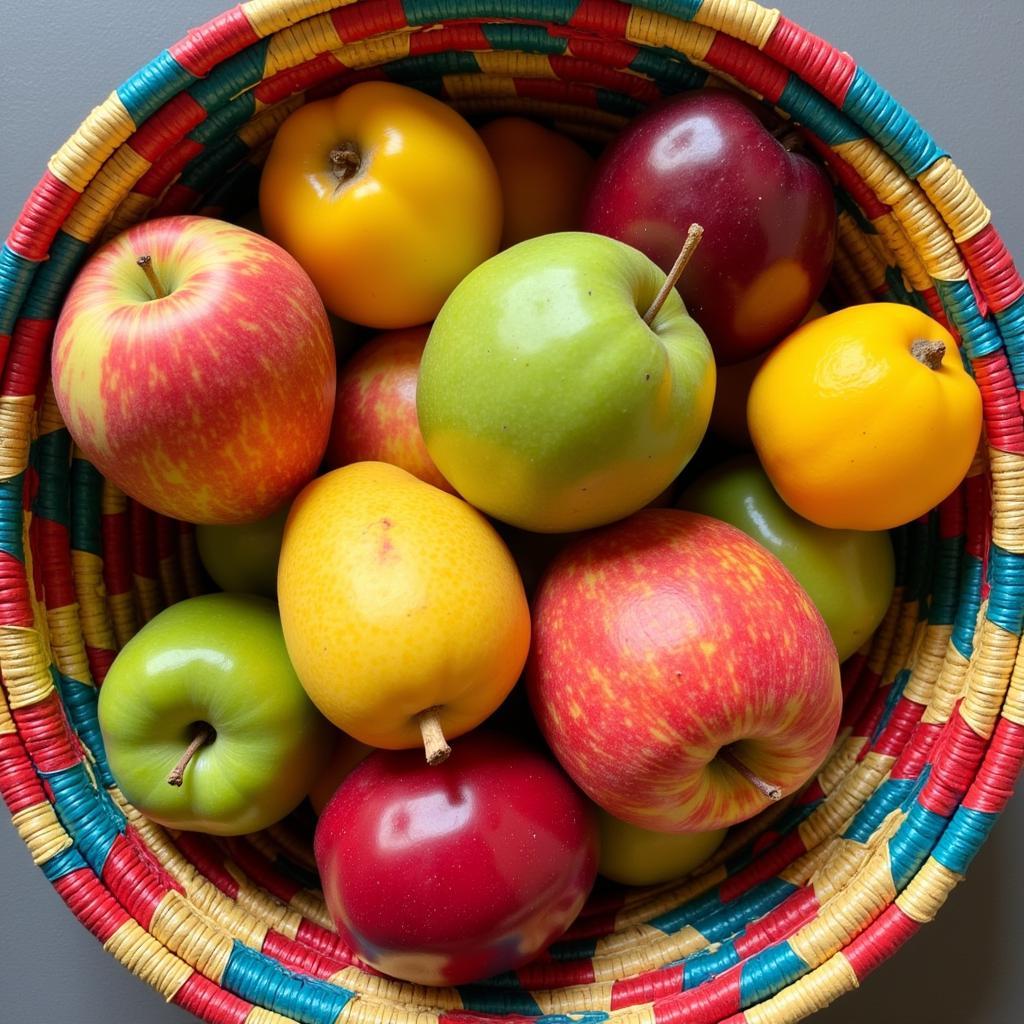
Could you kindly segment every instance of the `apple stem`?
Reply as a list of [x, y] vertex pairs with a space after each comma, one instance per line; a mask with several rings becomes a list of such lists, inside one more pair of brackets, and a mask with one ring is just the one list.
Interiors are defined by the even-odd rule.
[[782, 146], [789, 152], [793, 152], [798, 149], [802, 141], [800, 134], [794, 126], [790, 122], [786, 121], [776, 127], [771, 133]]
[[358, 171], [362, 162], [361, 154], [357, 146], [349, 140], [330, 150], [329, 158], [332, 166], [332, 172], [338, 180], [339, 185], [351, 179]]
[[439, 717], [440, 708], [436, 706], [422, 711], [416, 716], [420, 729], [425, 751], [427, 763], [432, 766], [442, 763], [449, 757], [451, 750], [444, 736]]
[[717, 755], [727, 764], [741, 775], [760, 792], [772, 802], [776, 802], [782, 798], [782, 792], [780, 788], [768, 782], [753, 772], [745, 765], [727, 748], [722, 748]]
[[671, 290], [675, 287], [692, 255], [696, 249], [703, 235], [703, 227], [695, 223], [690, 225], [686, 238], [676, 259], [665, 280], [643, 318], [645, 323], [649, 326], [661, 308]]
[[216, 734], [212, 727], [202, 722], [196, 735], [188, 746], [175, 766], [167, 777], [167, 783], [172, 786], [180, 787], [183, 782], [185, 769], [197, 751], [203, 746], [214, 738]]
[[938, 370], [941, 366], [946, 349], [945, 344], [941, 341], [918, 339], [911, 344], [911, 355], [920, 362], [932, 370]]
[[162, 285], [152, 265], [152, 258], [149, 254], [138, 257], [136, 261], [138, 266], [144, 271], [148, 281], [152, 288], [156, 299], [160, 299], [165, 298], [167, 294]]

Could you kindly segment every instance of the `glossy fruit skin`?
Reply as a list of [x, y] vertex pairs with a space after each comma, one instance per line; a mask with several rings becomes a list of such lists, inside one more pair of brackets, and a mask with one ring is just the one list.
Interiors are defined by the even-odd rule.
[[[126, 798], [152, 820], [173, 828], [223, 835], [250, 833], [271, 825], [296, 808], [328, 759], [335, 733], [306, 696], [287, 657], [275, 604], [264, 598], [233, 594], [209, 594], [179, 602], [156, 615], [119, 652], [101, 687], [98, 708], [99, 722], [112, 773]], [[186, 768], [180, 788], [165, 781], [194, 736], [194, 722], [212, 724], [217, 738], [199, 749]]]
[[501, 185], [503, 204], [503, 225], [500, 247], [504, 249], [530, 238], [557, 232], [581, 230], [583, 206], [594, 168], [594, 160], [580, 145], [563, 135], [525, 118], [509, 116], [497, 118], [481, 127], [479, 133], [495, 165]]
[[706, 331], [719, 364], [742, 361], [773, 345], [799, 322], [827, 282], [835, 244], [836, 214], [831, 185], [821, 168], [805, 156], [787, 151], [745, 103], [723, 90], [711, 89], [672, 96], [634, 119], [605, 150], [600, 159], [584, 217], [584, 228], [620, 239], [642, 250], [667, 272], [679, 252], [691, 222], [703, 225], [704, 236], [678, 286], [688, 310]]
[[727, 834], [725, 829], [703, 832], [674, 833], [658, 832], [640, 828], [615, 818], [604, 810], [598, 809], [599, 843], [600, 854], [598, 872], [604, 877], [621, 884], [634, 886], [653, 885], [683, 877], [705, 862], [721, 844]]
[[196, 542], [201, 563], [216, 585], [225, 591], [253, 594], [275, 599], [278, 561], [289, 506], [285, 504], [270, 516], [252, 523], [225, 525], [200, 524], [195, 530]]
[[[805, 325], [775, 348], [755, 378], [748, 402], [748, 424], [758, 456], [779, 496], [798, 514], [819, 525], [838, 529], [883, 530], [909, 522], [939, 504], [962, 481], [976, 452], [982, 426], [982, 403], [978, 387], [965, 369], [954, 339], [941, 325], [914, 307], [889, 302], [852, 306]], [[932, 369], [910, 354], [918, 339], [942, 343], [944, 351], [939, 368]]]
[[[138, 223], [96, 251], [72, 285], [57, 325], [52, 358], [54, 389], [59, 409], [75, 441], [100, 472], [137, 501], [165, 515], [197, 523], [237, 523], [265, 518], [312, 478], [323, 456], [334, 402], [336, 374], [334, 349], [323, 305], [308, 277], [289, 254], [266, 238], [222, 221], [200, 216], [175, 216]], [[136, 259], [150, 254], [153, 268], [168, 294], [157, 299]]]
[[671, 509], [650, 509], [588, 535], [562, 553], [549, 570], [533, 603], [534, 638], [527, 670], [527, 686], [535, 716], [556, 758], [585, 793], [612, 815], [640, 827], [666, 832], [711, 831], [747, 819], [768, 805], [768, 799], [716, 754], [728, 744], [748, 769], [789, 794], [807, 781], [825, 759], [838, 728], [842, 700], [835, 648], [823, 620], [801, 588], [774, 556], [734, 527], [707, 517]]
[[351, 359], [339, 368], [336, 403], [325, 460], [326, 468], [331, 469], [359, 461], [380, 461], [396, 465], [433, 486], [454, 493], [453, 489], [434, 464], [424, 442], [417, 417], [416, 397], [420, 363], [429, 332], [429, 324], [404, 330], [381, 333], [362, 346]]
[[522, 582], [509, 551], [484, 516], [459, 498], [434, 488], [396, 466], [366, 461], [337, 469], [314, 480], [295, 500], [286, 526], [277, 587], [288, 652], [308, 694], [331, 722], [364, 744], [392, 749], [423, 747], [416, 714], [437, 706], [444, 734], [451, 739], [476, 726], [499, 705], [518, 679], [529, 647], [530, 620]]
[[[293, 112], [277, 131], [263, 171], [260, 186], [260, 212], [268, 234], [293, 253], [313, 279], [328, 309], [344, 319], [379, 329], [404, 328], [431, 321], [452, 289], [470, 270], [498, 250], [501, 228], [501, 194], [497, 173], [483, 143], [467, 121], [447, 105], [415, 89], [388, 82], [363, 82], [348, 88], [335, 97], [314, 101]], [[330, 153], [348, 142], [356, 145], [361, 163], [354, 177], [341, 183], [332, 168]]]
[[713, 517], [734, 525], [775, 555], [803, 587], [828, 626], [841, 662], [865, 644], [882, 620], [890, 603], [896, 573], [891, 539], [886, 531], [834, 530], [818, 526], [795, 514], [778, 496], [755, 456], [738, 456], [703, 475], [680, 496], [678, 507]]
[[470, 274], [455, 290], [433, 325], [421, 365], [417, 409], [426, 445], [441, 472], [470, 503], [506, 523], [536, 532], [569, 532], [620, 519], [653, 499], [676, 477], [698, 446], [706, 428], [714, 393], [714, 366], [708, 342], [673, 290], [648, 328], [642, 318], [665, 278], [640, 252], [601, 236], [571, 232], [533, 238], [499, 254]]
[[413, 751], [373, 753], [350, 774], [322, 814], [315, 834], [314, 851], [326, 902], [339, 933], [365, 962], [389, 975], [423, 985], [461, 985], [522, 966], [560, 936], [579, 913], [596, 877], [597, 833], [592, 809], [549, 756], [510, 737], [479, 729], [455, 742], [450, 760], [431, 768]]

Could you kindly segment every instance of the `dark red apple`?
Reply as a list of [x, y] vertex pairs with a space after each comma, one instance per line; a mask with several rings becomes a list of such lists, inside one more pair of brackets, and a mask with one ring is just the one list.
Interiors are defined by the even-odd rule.
[[836, 213], [831, 185], [824, 171], [808, 157], [785, 149], [747, 104], [725, 90], [708, 90], [672, 96], [635, 119], [606, 149], [600, 161], [584, 216], [584, 229], [621, 239], [644, 252], [667, 272], [678, 255], [691, 222], [703, 225], [704, 238], [687, 266], [678, 287], [690, 313], [707, 333], [719, 363], [737, 362], [763, 351], [789, 332], [807, 312], [824, 287], [831, 267], [836, 235]]
[[597, 865], [597, 830], [591, 807], [550, 757], [532, 746], [489, 730], [477, 730], [455, 741], [451, 757], [441, 765], [427, 766], [420, 751], [375, 751], [347, 777], [324, 810], [316, 830], [314, 850], [328, 908], [340, 934], [365, 962], [389, 975], [418, 984], [451, 985], [467, 983], [522, 966], [561, 935], [578, 914], [594, 882]]

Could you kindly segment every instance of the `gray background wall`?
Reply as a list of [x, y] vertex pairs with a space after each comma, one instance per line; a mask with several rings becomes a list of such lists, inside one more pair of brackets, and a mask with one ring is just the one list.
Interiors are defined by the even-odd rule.
[[[971, 5], [952, 0], [779, 0], [784, 13], [849, 52], [910, 109], [954, 157], [991, 208], [994, 219], [1019, 261], [1024, 261], [1024, 210], [1019, 182], [1024, 149], [1021, 105], [1024, 98], [1024, 4], [1019, 0], [979, 0]], [[94, 104], [139, 66], [185, 32], [228, 7], [231, 0], [179, 0], [166, 4], [121, 0], [53, 0], [47, 3], [0, 0], [0, 80], [3, 108], [0, 138], [0, 229], [5, 233], [50, 155]], [[1008, 812], [939, 917], [863, 987], [818, 1016], [824, 1024], [931, 1022], [938, 1024], [1010, 1024], [1024, 1013], [1024, 896], [1019, 869], [1024, 860], [1024, 796]], [[0, 1022], [43, 1024], [63, 1020], [84, 1024], [135, 1021], [151, 1024], [183, 1024], [191, 1017], [161, 999], [112, 959], [72, 917], [32, 862], [13, 829], [0, 816]]]

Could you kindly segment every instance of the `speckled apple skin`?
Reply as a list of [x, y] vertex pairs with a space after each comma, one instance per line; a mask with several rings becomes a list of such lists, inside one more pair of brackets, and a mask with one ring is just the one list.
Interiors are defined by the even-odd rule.
[[534, 641], [526, 673], [532, 708], [547, 742], [567, 772], [595, 802], [617, 817], [644, 828], [673, 832], [714, 830], [751, 817], [768, 805], [768, 798], [715, 754], [725, 745], [753, 772], [790, 794], [809, 779], [827, 755], [838, 728], [842, 701], [836, 652], [825, 623], [795, 579], [777, 558], [732, 526], [699, 514], [653, 508], [586, 536], [559, 555], [541, 583], [533, 613]]
[[596, 878], [598, 851], [594, 810], [545, 751], [490, 730], [477, 730], [455, 741], [450, 758], [440, 766], [427, 766], [421, 751], [376, 751], [346, 778], [323, 812], [315, 834], [314, 851], [328, 909], [340, 934], [364, 961], [386, 974], [423, 985], [458, 985], [520, 967], [546, 949], [577, 917]]

